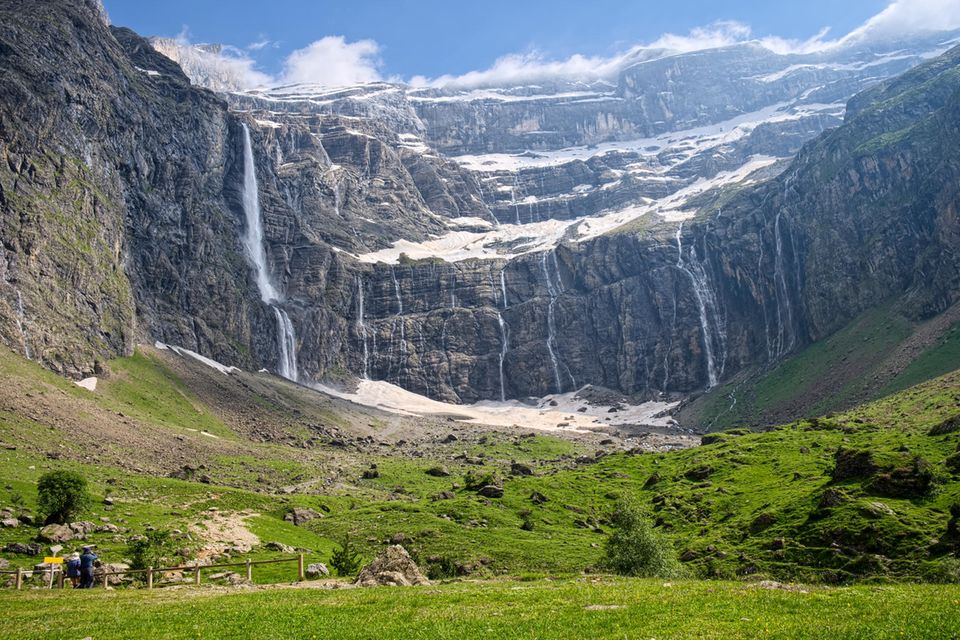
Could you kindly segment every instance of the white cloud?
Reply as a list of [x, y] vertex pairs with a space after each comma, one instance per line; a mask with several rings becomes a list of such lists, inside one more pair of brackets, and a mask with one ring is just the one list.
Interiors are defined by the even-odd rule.
[[869, 37], [882, 37], [929, 31], [946, 31], [960, 28], [960, 0], [894, 0], [889, 6], [843, 39], [847, 41]]
[[943, 31], [960, 29], [960, 0], [894, 0], [887, 8], [844, 37], [832, 40], [826, 39], [830, 29], [825, 28], [807, 40], [786, 39], [774, 36], [753, 38], [749, 25], [734, 21], [722, 21], [694, 29], [688, 35], [666, 34], [648, 44], [641, 44], [609, 57], [575, 55], [563, 60], [549, 60], [539, 53], [511, 54], [498, 59], [490, 68], [457, 76], [448, 75], [433, 79], [417, 76], [410, 81], [412, 85], [465, 89], [515, 85], [562, 80], [594, 80], [611, 78], [626, 65], [667, 55], [722, 47], [744, 42], [753, 42], [779, 54], [807, 54], [873, 37], [890, 37], [926, 31]]
[[270, 76], [256, 69], [256, 61], [235, 47], [215, 45], [197, 45], [190, 43], [188, 31], [184, 29], [176, 38], [152, 38], [151, 43], [156, 50], [180, 65], [184, 72], [195, 84], [219, 91], [234, 91], [272, 84], [273, 80]]
[[382, 79], [379, 69], [381, 65], [379, 44], [372, 40], [362, 40], [355, 42], [347, 42], [343, 36], [328, 36], [290, 54], [286, 60], [281, 80], [284, 84], [303, 83], [314, 83], [329, 86], [338, 86], [377, 81]]

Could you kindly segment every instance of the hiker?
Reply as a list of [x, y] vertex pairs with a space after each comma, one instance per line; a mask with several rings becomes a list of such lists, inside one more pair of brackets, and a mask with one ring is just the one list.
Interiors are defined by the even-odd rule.
[[80, 570], [81, 578], [79, 588], [84, 589], [88, 589], [94, 587], [94, 564], [98, 558], [92, 551], [91, 547], [85, 545], [82, 555], [79, 556], [80, 564]]
[[73, 588], [77, 588], [80, 583], [81, 570], [80, 568], [81, 564], [80, 555], [78, 552], [73, 552], [68, 558], [66, 562], [66, 575], [69, 579]]

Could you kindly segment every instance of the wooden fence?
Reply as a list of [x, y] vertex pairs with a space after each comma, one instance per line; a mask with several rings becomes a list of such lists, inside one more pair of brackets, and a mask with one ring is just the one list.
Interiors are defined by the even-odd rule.
[[[203, 570], [208, 569], [245, 568], [246, 581], [252, 582], [253, 567], [257, 565], [264, 565], [297, 562], [297, 581], [305, 581], [305, 559], [304, 554], [300, 554], [295, 557], [256, 561], [247, 560], [243, 562], [205, 565], [199, 564], [170, 567], [139, 569], [130, 569], [118, 571], [97, 573], [96, 578], [101, 581], [103, 587], [107, 587], [111, 576], [123, 576], [146, 575], [146, 588], [152, 589], [154, 585], [154, 578], [163, 574], [176, 571], [194, 574], [194, 585], [201, 585], [201, 574]], [[65, 576], [60, 565], [51, 564], [48, 569], [41, 570], [39, 573], [46, 574], [48, 588], [53, 590], [55, 581], [58, 588], [65, 588]], [[16, 590], [22, 590], [25, 575], [38, 573], [37, 571], [25, 571], [20, 567], [13, 571], [0, 571], [0, 575], [15, 575], [14, 585]]]

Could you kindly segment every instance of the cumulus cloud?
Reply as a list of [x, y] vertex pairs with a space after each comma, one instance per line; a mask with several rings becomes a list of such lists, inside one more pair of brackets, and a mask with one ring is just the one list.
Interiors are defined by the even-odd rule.
[[382, 65], [379, 44], [372, 40], [362, 40], [348, 43], [343, 36], [328, 36], [314, 42], [304, 48], [294, 51], [286, 60], [281, 81], [286, 84], [301, 83], [314, 83], [329, 86], [337, 86], [377, 81], [382, 79], [379, 69]]
[[180, 65], [184, 72], [195, 84], [219, 91], [235, 91], [273, 84], [273, 78], [257, 69], [255, 60], [242, 51], [232, 46], [194, 44], [189, 41], [189, 31], [185, 29], [175, 38], [152, 38], [151, 43], [156, 50]]
[[873, 37], [893, 36], [918, 32], [951, 30], [960, 28], [960, 0], [895, 0], [885, 9], [843, 39], [847, 41]]
[[417, 76], [410, 81], [412, 85], [464, 89], [504, 86], [563, 80], [599, 80], [611, 78], [626, 65], [663, 56], [722, 47], [745, 42], [753, 42], [779, 54], [808, 54], [875, 37], [879, 38], [928, 31], [942, 31], [960, 29], [960, 0], [894, 0], [887, 8], [847, 35], [836, 39], [828, 39], [829, 29], [825, 28], [807, 40], [786, 39], [774, 36], [754, 38], [750, 26], [736, 21], [720, 21], [704, 27], [695, 28], [685, 35], [665, 34], [650, 43], [637, 45], [623, 52], [608, 57], [575, 55], [563, 60], [550, 60], [538, 52], [508, 55], [500, 58], [488, 69], [456, 76], [448, 75], [433, 79]]

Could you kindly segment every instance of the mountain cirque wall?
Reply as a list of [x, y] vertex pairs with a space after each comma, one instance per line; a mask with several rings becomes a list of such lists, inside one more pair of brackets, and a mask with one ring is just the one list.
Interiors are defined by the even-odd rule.
[[[0, 153], [3, 259], [0, 264], [0, 338], [14, 349], [70, 376], [88, 375], [105, 359], [129, 353], [135, 340], [162, 340], [244, 368], [276, 368], [280, 346], [271, 309], [261, 301], [244, 253], [242, 121], [250, 126], [268, 263], [296, 332], [301, 380], [346, 374], [387, 380], [438, 399], [462, 402], [546, 394], [592, 383], [636, 394], [698, 391], [750, 365], [765, 364], [828, 334], [866, 307], [899, 295], [915, 315], [933, 315], [957, 298], [956, 151], [955, 52], [855, 98], [846, 125], [817, 139], [777, 178], [755, 185], [709, 191], [687, 204], [696, 217], [681, 223], [643, 220], [594, 238], [507, 258], [447, 262], [437, 259], [366, 263], [351, 256], [388, 248], [400, 237], [416, 243], [457, 229], [486, 230], [518, 214], [516, 187], [549, 204], [526, 204], [526, 219], [567, 219], [669, 193], [742, 164], [755, 154], [791, 155], [809, 138], [838, 122], [829, 109], [753, 129], [750, 134], [695, 155], [655, 159], [664, 177], [632, 182], [620, 174], [642, 159], [631, 152], [519, 171], [475, 172], [435, 151], [431, 144], [453, 151], [510, 149], [511, 140], [466, 140], [471, 125], [438, 126], [478, 112], [475, 105], [428, 92], [410, 95], [389, 84], [345, 89], [327, 102], [249, 94], [219, 95], [191, 86], [178, 67], [129, 30], [106, 28], [92, 5], [45, 1], [25, 10], [0, 4]], [[841, 83], [835, 71], [810, 67], [803, 84], [770, 68], [771, 83], [796, 96], [819, 82], [827, 107], [867, 82], [860, 74]], [[677, 90], [683, 59], [626, 69], [616, 91], [633, 96], [657, 80], [636, 78], [666, 64]], [[703, 123], [683, 115], [681, 90], [670, 99], [679, 127]], [[735, 50], [728, 68], [740, 74], [746, 49]], [[520, 102], [493, 101], [489, 113], [519, 108]], [[758, 106], [778, 92], [743, 94]], [[701, 117], [710, 122], [732, 115], [719, 108]], [[546, 141], [544, 147], [598, 139]]]

